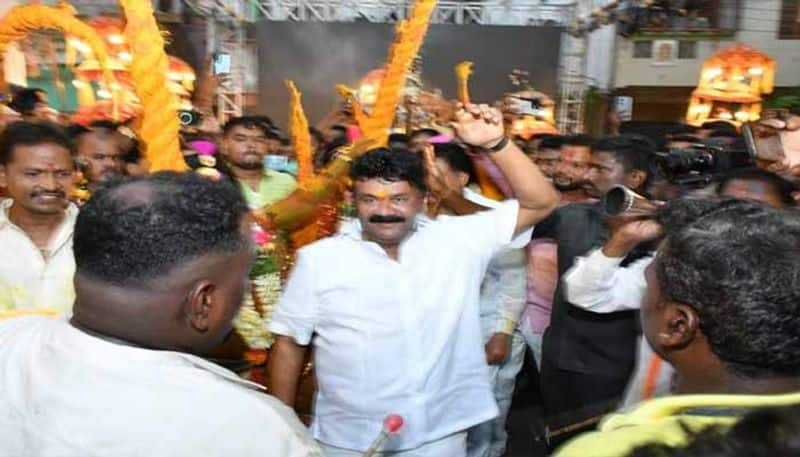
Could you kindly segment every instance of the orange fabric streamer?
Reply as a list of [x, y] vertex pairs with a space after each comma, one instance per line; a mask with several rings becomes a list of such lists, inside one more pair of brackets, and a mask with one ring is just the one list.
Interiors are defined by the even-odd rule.
[[470, 99], [468, 82], [472, 72], [473, 63], [468, 61], [459, 63], [455, 68], [455, 71], [458, 82], [458, 98], [461, 103], [466, 104], [470, 103]]
[[289, 129], [293, 146], [296, 156], [298, 164], [298, 180], [301, 186], [305, 184], [313, 177], [313, 153], [308, 121], [302, 106], [301, 95], [293, 81], [287, 79], [285, 83], [289, 92], [290, 100]]
[[151, 0], [120, 0], [127, 21], [124, 32], [133, 56], [130, 68], [130, 73], [143, 110], [139, 135], [145, 146], [145, 156], [151, 165], [150, 172], [167, 170], [180, 171], [187, 170], [180, 148], [179, 138], [180, 128], [177, 111], [179, 104], [178, 96], [168, 89], [168, 59], [164, 49], [164, 40], [155, 19]]
[[408, 71], [421, 46], [429, 25], [430, 17], [437, 3], [437, 0], [417, 0], [414, 5], [409, 18], [397, 24], [395, 40], [390, 48], [386, 71], [377, 94], [377, 99], [364, 129], [365, 136], [379, 139], [382, 146], [387, 144], [390, 129], [394, 120], [396, 111], [405, 85]]
[[[92, 50], [101, 66], [106, 84], [109, 88], [115, 81], [114, 75], [110, 69], [108, 56], [104, 43], [93, 28], [76, 18], [74, 8], [66, 3], [60, 3], [58, 7], [52, 7], [40, 4], [21, 5], [13, 7], [0, 21], [0, 72], [2, 72], [2, 65], [6, 50], [10, 44], [23, 38], [31, 31], [39, 29], [55, 29], [84, 41]], [[5, 77], [1, 77], [0, 81], [5, 85]]]

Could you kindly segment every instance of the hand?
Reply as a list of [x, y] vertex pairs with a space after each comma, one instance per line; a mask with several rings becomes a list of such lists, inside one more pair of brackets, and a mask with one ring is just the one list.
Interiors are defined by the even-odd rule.
[[635, 246], [641, 243], [657, 239], [663, 233], [663, 227], [655, 221], [651, 219], [640, 219], [624, 221], [624, 217], [621, 223], [615, 224], [610, 220], [609, 224], [611, 227], [611, 237], [607, 243], [603, 246], [603, 253], [609, 257], [623, 257], [629, 253]]
[[490, 365], [499, 365], [508, 359], [511, 351], [511, 335], [500, 333], [495, 333], [485, 345], [485, 350], [487, 362]]
[[455, 121], [451, 125], [460, 139], [468, 145], [486, 149], [497, 145], [504, 138], [505, 134], [501, 111], [484, 104], [480, 105], [469, 104], [465, 105], [459, 103], [454, 117]]

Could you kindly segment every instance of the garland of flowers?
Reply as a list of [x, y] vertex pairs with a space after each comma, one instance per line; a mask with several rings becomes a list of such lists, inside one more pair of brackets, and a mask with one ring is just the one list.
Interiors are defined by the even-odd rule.
[[251, 350], [264, 350], [270, 348], [275, 338], [268, 329], [268, 325], [271, 320], [281, 292], [282, 282], [282, 274], [280, 266], [281, 253], [286, 252], [287, 240], [285, 236], [273, 236], [271, 232], [264, 231], [258, 224], [253, 224], [252, 233], [254, 241], [257, 246], [257, 258], [250, 274], [250, 287], [239, 312], [234, 321], [234, 328]]

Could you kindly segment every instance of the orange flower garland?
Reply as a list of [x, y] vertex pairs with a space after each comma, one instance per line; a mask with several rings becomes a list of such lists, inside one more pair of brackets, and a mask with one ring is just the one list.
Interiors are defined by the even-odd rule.
[[302, 96], [293, 81], [287, 79], [285, 82], [289, 92], [290, 100], [289, 129], [298, 164], [298, 180], [301, 186], [308, 182], [313, 176], [313, 153], [308, 121], [303, 109], [301, 99]]
[[166, 170], [185, 171], [187, 168], [180, 150], [179, 136], [180, 128], [177, 112], [179, 101], [177, 96], [168, 88], [168, 57], [164, 50], [164, 40], [155, 19], [152, 4], [149, 0], [121, 0], [120, 3], [124, 11], [127, 22], [124, 32], [133, 57], [130, 67], [130, 72], [136, 92], [141, 102], [143, 110], [139, 135], [145, 145], [145, 156], [151, 165], [150, 172]]
[[385, 75], [380, 86], [375, 104], [365, 126], [364, 131], [365, 136], [378, 139], [383, 146], [387, 143], [389, 132], [395, 117], [395, 113], [400, 100], [410, 66], [418, 53], [428, 28], [430, 17], [437, 3], [437, 0], [417, 0], [414, 5], [409, 18], [399, 23], [396, 29], [396, 37], [390, 49]]

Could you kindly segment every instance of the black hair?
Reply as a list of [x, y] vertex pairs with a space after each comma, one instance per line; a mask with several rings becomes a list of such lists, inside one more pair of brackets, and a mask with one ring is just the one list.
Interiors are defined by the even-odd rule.
[[793, 195], [798, 189], [796, 185], [777, 174], [757, 168], [737, 168], [730, 171], [723, 176], [718, 184], [717, 189], [718, 194], [722, 193], [729, 184], [733, 181], [756, 181], [770, 186], [775, 194], [778, 195], [786, 206], [794, 206], [796, 203]]
[[705, 214], [716, 208], [720, 201], [718, 198], [706, 198], [684, 197], [671, 200], [658, 209], [655, 219], [663, 229], [665, 236], [684, 227], [698, 219]]
[[350, 176], [353, 181], [376, 179], [382, 179], [388, 181], [406, 181], [412, 186], [423, 192], [427, 191], [425, 170], [421, 158], [417, 155], [406, 150], [398, 149], [379, 148], [367, 152], [353, 161], [351, 167]]
[[106, 283], [122, 286], [160, 279], [182, 264], [210, 253], [234, 252], [246, 246], [247, 241], [241, 230], [243, 218], [249, 210], [239, 189], [227, 180], [213, 181], [194, 173], [159, 172], [142, 178], [119, 178], [101, 186], [83, 207], [75, 225], [73, 249], [78, 273]]
[[562, 146], [575, 146], [592, 147], [595, 141], [595, 140], [591, 135], [583, 134], [576, 134], [572, 135], [564, 136], [562, 142]]
[[309, 127], [309, 134], [315, 139], [317, 143], [320, 147], [324, 145], [325, 141], [325, 139], [323, 134], [320, 130], [315, 127]]
[[749, 413], [729, 429], [718, 425], [708, 427], [696, 433], [683, 424], [684, 431], [689, 437], [689, 443], [681, 446], [670, 446], [659, 442], [636, 447], [627, 457], [730, 457], [753, 456], [787, 457], [800, 455], [800, 405], [758, 409]]
[[270, 127], [271, 128], [276, 128], [275, 124], [271, 118], [267, 116], [263, 115], [254, 115], [250, 116], [246, 116], [249, 118], [255, 121], [266, 125]]
[[399, 143], [405, 146], [408, 144], [409, 137], [407, 135], [400, 133], [394, 133], [389, 135], [388, 140], [388, 144], [391, 145]]
[[334, 157], [337, 150], [342, 147], [350, 143], [345, 136], [340, 136], [333, 139], [328, 143], [324, 145], [324, 149], [317, 151], [314, 158], [314, 164], [316, 169], [320, 169], [329, 164]]
[[236, 127], [243, 127], [246, 129], [260, 129], [266, 137], [270, 138], [273, 133], [273, 125], [265, 121], [270, 119], [263, 116], [243, 116], [239, 117], [233, 117], [226, 122], [222, 128], [223, 136], [226, 136], [230, 131]]
[[93, 121], [88, 127], [78, 124], [72, 124], [66, 127], [65, 132], [73, 142], [77, 143], [82, 136], [89, 133], [95, 133], [100, 139], [107, 139], [116, 133], [117, 125], [111, 121], [97, 120], [99, 121]]
[[469, 179], [468, 183], [473, 183], [477, 181], [476, 173], [474, 165], [471, 159], [466, 153], [463, 147], [456, 143], [449, 143], [433, 144], [435, 157], [443, 160], [448, 163], [451, 169], [455, 171], [462, 172], [468, 175]]
[[559, 150], [564, 143], [564, 137], [559, 135], [549, 135], [551, 136], [544, 137], [538, 145], [538, 149], [554, 149]]
[[36, 105], [40, 103], [46, 103], [44, 97], [47, 93], [43, 90], [38, 88], [25, 88], [27, 89], [22, 89], [13, 94], [12, 98], [8, 106], [15, 111], [23, 115], [31, 115], [36, 108]]
[[800, 212], [793, 209], [777, 209], [761, 203], [738, 200], [726, 200], [684, 227], [669, 234], [662, 245], [655, 263], [658, 282], [664, 299], [694, 307], [699, 317], [699, 325], [711, 349], [733, 374], [750, 378], [778, 375], [800, 376], [800, 290], [796, 285], [800, 272]]
[[622, 135], [620, 136], [609, 136], [601, 138], [594, 144], [593, 148], [595, 152], [603, 152], [612, 154], [619, 163], [623, 165], [625, 171], [630, 172], [635, 170], [644, 171], [650, 174], [649, 159], [653, 151], [654, 147], [650, 141], [643, 137], [636, 135]]
[[35, 122], [28, 122], [20, 121], [9, 124], [0, 136], [0, 165], [6, 165], [12, 161], [14, 150], [17, 146], [32, 146], [44, 144], [54, 144], [63, 147], [68, 150], [72, 157], [75, 151], [72, 143], [66, 135], [61, 127], [55, 124], [41, 121]]

